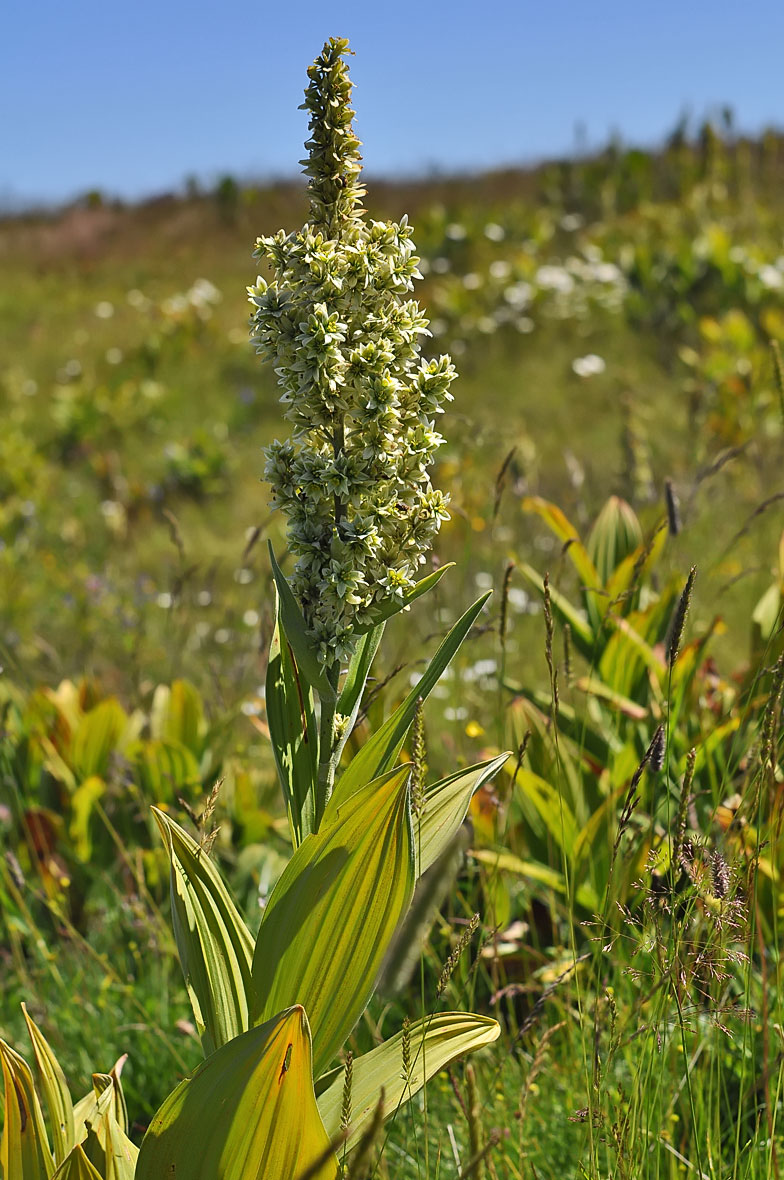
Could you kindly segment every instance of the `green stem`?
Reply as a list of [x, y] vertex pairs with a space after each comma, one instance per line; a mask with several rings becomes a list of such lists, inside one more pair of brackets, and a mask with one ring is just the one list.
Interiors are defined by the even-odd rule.
[[[317, 831], [332, 792], [337, 765], [340, 755], [340, 748], [337, 741], [335, 724], [336, 714], [336, 699], [326, 703], [322, 698], [320, 713], [319, 761], [315, 805], [315, 823]], [[340, 415], [335, 422], [332, 437], [332, 445], [336, 459], [342, 453], [345, 441], [344, 419]], [[337, 694], [340, 676], [340, 663], [336, 660], [327, 671], [327, 678]], [[345, 513], [345, 508], [337, 494], [334, 498], [334, 528], [336, 532]]]
[[340, 672], [340, 661], [335, 661], [327, 672], [327, 677], [337, 693], [333, 701], [320, 701], [319, 761], [315, 805], [315, 826], [317, 831], [332, 792], [339, 753], [337, 746], [335, 729], [337, 694]]

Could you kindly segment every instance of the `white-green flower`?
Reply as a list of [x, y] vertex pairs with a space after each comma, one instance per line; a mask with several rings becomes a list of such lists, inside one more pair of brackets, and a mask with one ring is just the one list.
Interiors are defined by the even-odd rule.
[[284, 415], [292, 427], [291, 437], [266, 449], [265, 477], [272, 486], [272, 504], [288, 515], [288, 543], [297, 560], [290, 584], [299, 598], [312, 640], [326, 665], [347, 659], [354, 647], [353, 628], [370, 620], [374, 607], [409, 590], [442, 521], [448, 518], [446, 497], [430, 485], [429, 468], [443, 439], [435, 426], [456, 375], [448, 355], [428, 361], [420, 358], [421, 338], [429, 334], [428, 322], [417, 302], [408, 297], [419, 274], [410, 225], [404, 216], [399, 223], [367, 221], [362, 201], [360, 144], [353, 132], [346, 40], [331, 39], [310, 69], [304, 105], [311, 115], [305, 171], [309, 178], [310, 220], [301, 230], [258, 238], [255, 254], [268, 262], [273, 276], [250, 287], [252, 337], [258, 353], [273, 363], [283, 394]]

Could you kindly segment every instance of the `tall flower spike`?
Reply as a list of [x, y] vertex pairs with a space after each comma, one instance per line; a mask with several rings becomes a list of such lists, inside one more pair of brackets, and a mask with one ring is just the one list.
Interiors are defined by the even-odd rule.
[[366, 191], [359, 181], [361, 170], [360, 142], [354, 134], [352, 122], [355, 113], [350, 104], [353, 86], [343, 57], [350, 52], [347, 39], [333, 39], [327, 42], [321, 55], [308, 69], [309, 83], [301, 109], [309, 110], [311, 138], [305, 144], [310, 156], [301, 162], [308, 177], [312, 224], [322, 226], [330, 238], [340, 238], [345, 231], [355, 227], [364, 215], [361, 203]]
[[378, 606], [403, 602], [443, 520], [447, 518], [447, 497], [430, 485], [429, 466], [443, 440], [435, 426], [456, 375], [448, 355], [429, 361], [420, 358], [420, 337], [428, 335], [427, 320], [416, 301], [407, 297], [420, 275], [409, 223], [366, 220], [362, 204], [360, 144], [353, 131], [346, 40], [332, 39], [310, 69], [304, 105], [311, 117], [305, 173], [309, 176], [310, 221], [299, 231], [258, 238], [255, 254], [270, 264], [271, 282], [260, 277], [248, 293], [252, 304], [251, 334], [258, 353], [274, 364], [292, 436], [267, 448], [265, 477], [272, 486], [272, 504], [288, 516], [288, 543], [297, 560], [290, 584], [301, 605], [311, 640], [325, 668], [333, 671], [353, 653], [357, 627], [371, 624]]

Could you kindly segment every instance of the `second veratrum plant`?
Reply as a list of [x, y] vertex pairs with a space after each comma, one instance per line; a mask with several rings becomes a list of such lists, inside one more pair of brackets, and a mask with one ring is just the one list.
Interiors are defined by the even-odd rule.
[[[270, 449], [267, 466], [277, 501], [290, 514], [290, 543], [299, 561], [290, 582], [272, 557], [279, 607], [267, 674], [268, 724], [290, 822], [293, 855], [271, 895], [257, 935], [252, 936], [207, 852], [162, 810], [154, 811], [170, 860], [170, 890], [177, 947], [205, 1056], [202, 1066], [174, 1090], [151, 1122], [138, 1155], [129, 1141], [119, 1074], [95, 1075], [93, 1093], [74, 1105], [67, 1082], [36, 1025], [29, 1023], [39, 1082], [23, 1059], [0, 1040], [5, 1089], [5, 1118], [0, 1163], [5, 1180], [326, 1180], [343, 1175], [343, 1158], [381, 1118], [393, 1116], [435, 1072], [459, 1055], [495, 1041], [500, 1029], [493, 1019], [454, 1011], [428, 1014], [366, 1053], [341, 1063], [341, 1051], [372, 995], [383, 960], [410, 907], [419, 878], [450, 847], [476, 789], [502, 769], [504, 754], [419, 789], [412, 809], [410, 765], [399, 758], [414, 717], [477, 619], [486, 595], [471, 606], [448, 633], [416, 687], [339, 773], [339, 764], [387, 618], [432, 587], [444, 570], [416, 582], [413, 576], [444, 511], [445, 499], [431, 488], [426, 467], [439, 438], [431, 424], [454, 376], [447, 358], [424, 364], [417, 360], [417, 340], [426, 325], [416, 304], [400, 299], [416, 272], [408, 225], [363, 225], [360, 207], [358, 143], [352, 132], [346, 42], [332, 40], [311, 69], [306, 105], [311, 113], [309, 174], [313, 222], [297, 234], [266, 239], [262, 246], [277, 270], [274, 284], [253, 288], [256, 337], [277, 362], [295, 435]], [[51, 1129], [45, 1126], [41, 1096], [50, 1114]]]

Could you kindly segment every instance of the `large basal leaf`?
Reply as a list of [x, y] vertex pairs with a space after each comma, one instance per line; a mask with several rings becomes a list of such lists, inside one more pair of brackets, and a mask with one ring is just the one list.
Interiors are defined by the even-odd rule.
[[422, 678], [403, 702], [373, 736], [365, 743], [339, 778], [325, 812], [324, 823], [328, 823], [336, 808], [366, 783], [388, 771], [395, 763], [414, 718], [418, 701], [427, 698], [465, 639], [489, 596], [489, 592], [478, 599], [455, 624], [440, 645]]
[[92, 1074], [92, 1089], [76, 1103], [73, 1109], [75, 1142], [83, 1142], [91, 1129], [97, 1137], [102, 1152], [106, 1151], [106, 1118], [110, 1112], [115, 1121], [127, 1132], [127, 1112], [119, 1074], [127, 1057], [121, 1057], [110, 1074], [96, 1073]]
[[84, 1146], [85, 1154], [104, 1180], [134, 1180], [136, 1162], [140, 1151], [127, 1136], [128, 1124], [127, 1111], [120, 1078], [120, 1074], [126, 1058], [122, 1057], [117, 1063], [110, 1074], [93, 1074], [93, 1095], [88, 1095], [78, 1103], [75, 1109], [76, 1137]]
[[[619, 603], [628, 598], [628, 594], [646, 578], [663, 553], [668, 536], [666, 521], [662, 521], [657, 526], [651, 538], [646, 542], [641, 543], [619, 563], [607, 579], [605, 588], [607, 592], [606, 609], [615, 604], [613, 609], [617, 611]], [[620, 613], [628, 613], [625, 609]]]
[[170, 687], [162, 684], [156, 688], [151, 711], [151, 730], [153, 738], [175, 741], [184, 746], [196, 756], [200, 756], [205, 726], [203, 702], [197, 689], [187, 681], [180, 679], [173, 682]]
[[266, 676], [265, 693], [267, 720], [279, 779], [286, 804], [293, 848], [297, 848], [304, 838], [314, 830], [315, 816], [315, 789], [318, 772], [319, 750], [318, 726], [315, 718], [313, 693], [298, 671], [281, 617], [279, 595], [277, 599], [277, 622], [271, 642]]
[[180, 796], [191, 797], [201, 793], [201, 775], [199, 765], [194, 754], [183, 744], [171, 738], [154, 738], [133, 743], [128, 749], [127, 756], [134, 769], [134, 776], [144, 796], [162, 802], [171, 802]]
[[574, 687], [580, 691], [603, 702], [611, 709], [620, 713], [633, 720], [644, 720], [648, 714], [648, 709], [618, 692], [606, 684], [599, 677], [583, 676], [577, 678], [574, 682]]
[[558, 506], [538, 496], [524, 498], [522, 505], [523, 511], [534, 513], [540, 516], [554, 534], [563, 544], [586, 590], [595, 590], [603, 586], [603, 582], [576, 529]]
[[275, 1013], [295, 1003], [305, 1006], [312, 1027], [315, 1070], [321, 1074], [344, 1042], [368, 1002], [387, 946], [411, 901], [416, 878], [408, 783], [410, 766], [402, 767], [367, 785], [333, 813], [331, 822], [306, 839], [294, 854], [273, 891], [260, 927], [253, 959], [250, 1014], [254, 1023], [270, 1019]]
[[91, 827], [95, 807], [107, 790], [106, 783], [101, 777], [93, 775], [82, 781], [71, 796], [71, 819], [69, 825], [69, 834], [74, 846], [74, 853], [79, 861], [86, 863], [90, 861], [92, 853]]
[[[411, 1065], [410, 1072], [406, 1073], [403, 1064], [403, 1032], [398, 1034], [369, 1052], [353, 1060], [352, 1071], [350, 1120], [346, 1145], [349, 1150], [357, 1144], [372, 1117], [383, 1089], [384, 1093], [383, 1118], [388, 1118], [420, 1090], [426, 1081], [459, 1056], [494, 1042], [500, 1034], [500, 1025], [491, 1018], [466, 1013], [448, 1012], [427, 1017], [411, 1026], [407, 1032]], [[334, 1072], [334, 1080], [317, 1098], [318, 1107], [328, 1135], [333, 1140], [340, 1134], [344, 1086], [344, 1069], [339, 1069]]]
[[642, 544], [642, 531], [636, 514], [628, 502], [612, 494], [606, 502], [599, 513], [591, 529], [586, 546], [586, 550], [598, 573], [601, 585], [606, 588], [610, 577], [620, 564]]
[[105, 1180], [89, 1160], [81, 1144], [77, 1144], [54, 1174], [51, 1180]]
[[[545, 864], [535, 861], [525, 861], [502, 848], [472, 849], [472, 858], [487, 866], [490, 872], [508, 872], [539, 883], [545, 887], [564, 896], [568, 895], [568, 885], [563, 873]], [[589, 883], [583, 882], [576, 885], [574, 896], [577, 904], [590, 913], [595, 913], [600, 904], [595, 891]]]
[[4, 1086], [4, 1122], [2, 1142], [0, 1146], [0, 1162], [5, 1180], [49, 1180], [55, 1169], [55, 1162], [50, 1150], [40, 1103], [29, 1066], [10, 1046], [0, 1039], [0, 1049]]
[[516, 785], [516, 792], [521, 802], [529, 801], [540, 818], [549, 834], [571, 864], [574, 846], [579, 829], [573, 813], [560, 791], [549, 782], [527, 769], [521, 769], [518, 774]]
[[86, 779], [94, 775], [104, 778], [108, 772], [110, 755], [119, 746], [129, 724], [129, 719], [119, 703], [113, 697], [101, 702], [83, 716], [74, 735], [71, 756], [74, 769], [79, 778]]
[[275, 557], [271, 542], [269, 548], [270, 561], [279, 599], [279, 612], [299, 670], [311, 687], [317, 691], [321, 699], [327, 701], [335, 701], [336, 694], [314, 652], [300, 607]]
[[170, 884], [173, 924], [180, 960], [204, 1051], [207, 1055], [249, 1028], [248, 993], [250, 987], [253, 940], [226, 887], [209, 857], [191, 837], [162, 811], [152, 808], [171, 861]]
[[322, 1158], [324, 1163], [309, 1173], [311, 1180], [337, 1180], [338, 1166], [316, 1104], [312, 1079], [311, 1044], [307, 1018], [301, 1006], [294, 1006], [219, 1048], [192, 1076], [177, 1087], [155, 1115], [143, 1141], [136, 1168], [136, 1180], [264, 1180], [298, 1180]]
[[[585, 658], [593, 663], [597, 638], [582, 612], [572, 605], [568, 598], [551, 586], [550, 597], [554, 616], [564, 623], [569, 625], [575, 647]], [[520, 563], [517, 568], [523, 577], [543, 596], [544, 590], [543, 578], [534, 568], [526, 563]]]
[[104, 1170], [105, 1180], [134, 1180], [139, 1150], [128, 1137], [114, 1116], [114, 1111], [110, 1108], [104, 1119], [105, 1142], [104, 1155]]
[[72, 1099], [62, 1070], [52, 1049], [23, 1004], [22, 1006], [35, 1057], [40, 1087], [48, 1109], [55, 1163], [59, 1165], [65, 1160], [74, 1145], [74, 1119]]
[[457, 772], [427, 787], [423, 813], [414, 820], [414, 837], [420, 875], [424, 873], [438, 858], [448, 845], [465, 818], [473, 795], [484, 784], [500, 772], [510, 755], [506, 752], [496, 757]]

